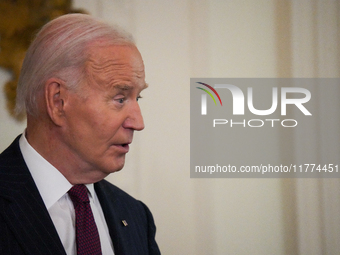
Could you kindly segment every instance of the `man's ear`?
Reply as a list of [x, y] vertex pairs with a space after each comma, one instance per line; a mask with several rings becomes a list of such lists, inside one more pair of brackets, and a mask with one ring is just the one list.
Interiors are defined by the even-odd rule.
[[46, 81], [45, 86], [45, 90], [44, 90], [46, 106], [47, 112], [50, 117], [50, 118], [55, 124], [59, 126], [62, 124], [64, 117], [65, 104], [68, 97], [68, 91], [65, 85], [65, 82], [59, 79], [55, 78], [51, 78]]

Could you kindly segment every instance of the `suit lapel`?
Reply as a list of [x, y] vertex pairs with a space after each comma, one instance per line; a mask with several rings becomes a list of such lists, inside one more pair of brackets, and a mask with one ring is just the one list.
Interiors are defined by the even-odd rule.
[[0, 214], [19, 244], [27, 254], [61, 254], [66, 255], [63, 247], [52, 221], [34, 182], [24, 161], [20, 152], [17, 139], [0, 157]]
[[121, 222], [124, 218], [123, 219], [122, 211], [120, 207], [118, 199], [116, 199], [116, 194], [110, 189], [106, 188], [105, 181], [101, 181], [95, 184], [94, 188], [95, 186], [96, 193], [100, 202], [105, 218], [109, 231], [114, 248], [115, 255], [128, 254], [132, 254], [129, 252], [130, 248], [129, 240], [126, 236], [128, 229], [125, 229], [123, 223]]
[[115, 255], [140, 254], [148, 254], [147, 226], [146, 215], [143, 214], [144, 210], [142, 204], [138, 202], [127, 194], [105, 180], [102, 180], [94, 185], [97, 195], [101, 205], [110, 234], [113, 243]]

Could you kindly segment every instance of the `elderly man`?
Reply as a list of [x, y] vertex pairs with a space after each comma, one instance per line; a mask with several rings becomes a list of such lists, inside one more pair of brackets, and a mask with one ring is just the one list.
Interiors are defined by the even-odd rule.
[[45, 25], [39, 33], [28, 50], [24, 61], [18, 86], [17, 99], [17, 112], [27, 111], [27, 129], [0, 156], [0, 254], [43, 254], [116, 254], [160, 254], [155, 238], [155, 227], [151, 213], [145, 205], [103, 179], [109, 174], [121, 170], [135, 130], [142, 130], [144, 125], [138, 102], [142, 90], [146, 88], [143, 60], [130, 35], [84, 14], [69, 14], [58, 18]]

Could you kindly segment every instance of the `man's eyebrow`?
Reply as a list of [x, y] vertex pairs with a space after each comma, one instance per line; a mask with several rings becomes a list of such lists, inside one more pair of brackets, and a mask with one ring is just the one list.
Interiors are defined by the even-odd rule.
[[134, 87], [127, 85], [117, 84], [119, 85], [114, 85], [113, 88], [115, 89], [122, 90], [127, 91], [125, 90], [130, 90]]
[[[133, 89], [134, 87], [129, 85], [117, 84], [118, 85], [114, 85], [113, 88], [116, 89], [125, 91]], [[145, 82], [142, 88], [142, 90], [148, 88], [149, 85], [146, 83]]]

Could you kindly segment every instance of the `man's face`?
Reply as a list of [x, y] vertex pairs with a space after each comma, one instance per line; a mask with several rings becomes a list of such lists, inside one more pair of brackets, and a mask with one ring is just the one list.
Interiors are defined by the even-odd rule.
[[70, 105], [66, 105], [66, 124], [64, 128], [64, 141], [69, 149], [71, 158], [80, 167], [84, 174], [91, 174], [105, 177], [108, 174], [119, 170], [124, 166], [125, 160], [125, 155], [129, 150], [129, 144], [132, 142], [134, 130], [143, 130], [144, 124], [139, 105], [137, 101], [140, 96], [140, 92], [146, 87], [143, 61], [136, 47], [132, 46], [105, 46], [93, 48], [91, 56], [85, 65], [86, 77], [80, 87], [82, 90], [76, 93], [70, 92], [68, 101]]

